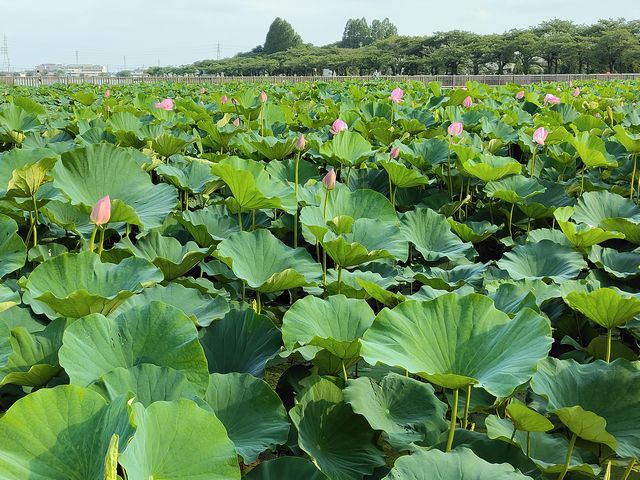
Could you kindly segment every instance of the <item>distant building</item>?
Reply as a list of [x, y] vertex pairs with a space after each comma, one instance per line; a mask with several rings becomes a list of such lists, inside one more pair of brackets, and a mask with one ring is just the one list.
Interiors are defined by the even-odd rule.
[[90, 64], [40, 64], [35, 67], [36, 74], [43, 75], [55, 75], [77, 77], [90, 77], [101, 76], [107, 74], [107, 70], [106, 66]]

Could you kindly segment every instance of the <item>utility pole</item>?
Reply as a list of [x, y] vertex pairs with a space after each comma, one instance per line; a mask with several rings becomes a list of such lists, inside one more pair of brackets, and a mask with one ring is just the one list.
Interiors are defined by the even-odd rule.
[[3, 38], [3, 43], [0, 52], [2, 56], [2, 72], [11, 73], [10, 57], [9, 59], [8, 40], [6, 34]]
[[219, 40], [217, 43], [217, 60], [220, 60], [221, 52], [221, 48]]
[[80, 64], [79, 63], [79, 51], [77, 50], [75, 50], [75, 53], [76, 65]]
[[127, 67], [127, 63], [126, 56], [123, 56], [123, 71], [126, 71]]

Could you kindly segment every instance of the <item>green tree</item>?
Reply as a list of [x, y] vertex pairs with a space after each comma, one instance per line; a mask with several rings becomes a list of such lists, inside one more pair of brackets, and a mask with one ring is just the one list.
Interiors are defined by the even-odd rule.
[[266, 37], [263, 49], [264, 53], [269, 54], [277, 52], [284, 51], [302, 44], [302, 40], [299, 34], [297, 34], [291, 25], [286, 21], [278, 17], [272, 23]]
[[359, 19], [349, 19], [346, 23], [341, 43], [341, 46], [347, 48], [358, 48], [372, 43], [371, 33], [371, 29], [368, 24], [366, 18], [363, 17]]
[[371, 24], [370, 29], [370, 35], [371, 41], [375, 42], [381, 40], [394, 36], [398, 35], [397, 27], [387, 18], [382, 20], [374, 19]]

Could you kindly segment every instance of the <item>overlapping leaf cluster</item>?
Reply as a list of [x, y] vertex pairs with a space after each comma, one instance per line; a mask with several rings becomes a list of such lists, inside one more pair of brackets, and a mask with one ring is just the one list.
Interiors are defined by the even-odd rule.
[[[459, 90], [443, 90], [436, 84], [408, 84], [400, 103], [389, 100], [393, 83], [271, 85], [266, 99], [255, 86], [240, 85], [201, 86], [182, 84], [122, 86], [108, 92], [89, 86], [6, 89], [0, 103], [0, 477], [10, 479], [301, 479], [455, 479], [631, 478], [640, 453], [640, 297], [637, 292], [640, 269], [640, 176], [636, 170], [640, 144], [639, 88], [633, 83], [584, 84], [580, 92], [564, 85], [487, 87], [476, 83]], [[91, 250], [91, 207], [107, 194], [111, 200], [111, 214], [97, 252]], [[320, 181], [330, 168], [338, 173], [334, 190]], [[176, 99], [172, 111], [153, 108], [165, 96]], [[543, 126], [549, 133], [542, 145], [533, 141], [533, 131]], [[461, 121], [464, 133], [452, 137], [447, 127]], [[330, 132], [336, 118], [346, 122], [347, 131]], [[561, 100], [553, 105], [543, 101], [550, 92]]]

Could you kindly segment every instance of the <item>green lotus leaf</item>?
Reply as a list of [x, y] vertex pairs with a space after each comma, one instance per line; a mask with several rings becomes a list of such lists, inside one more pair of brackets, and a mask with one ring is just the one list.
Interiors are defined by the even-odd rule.
[[167, 158], [173, 155], [178, 154], [184, 151], [185, 147], [192, 143], [193, 139], [188, 135], [184, 133], [177, 134], [165, 132], [152, 139], [151, 144], [152, 150], [162, 157]]
[[580, 158], [585, 165], [590, 168], [612, 168], [618, 165], [614, 158], [606, 150], [605, 142], [599, 137], [588, 132], [581, 132], [576, 134], [572, 142], [573, 147], [575, 148]]
[[130, 309], [115, 318], [108, 318], [96, 313], [77, 320], [66, 329], [59, 354], [60, 364], [66, 371], [72, 383], [87, 386], [119, 367], [128, 368], [147, 363], [174, 369], [182, 373], [197, 389], [201, 394], [205, 393], [208, 383], [207, 362], [204, 351], [198, 341], [198, 334], [195, 326], [191, 320], [177, 308], [155, 301], [147, 305]]
[[120, 112], [115, 112], [108, 118], [107, 123], [109, 130], [113, 133], [117, 140], [119, 145], [138, 148], [144, 145], [142, 129], [142, 122], [137, 116], [130, 112], [124, 111], [118, 111]]
[[436, 450], [421, 450], [411, 455], [400, 457], [396, 462], [393, 469], [383, 480], [450, 480], [454, 478], [461, 480], [531, 480], [531, 477], [524, 475], [508, 464], [492, 464], [476, 456], [473, 451], [467, 448], [458, 447], [453, 451], [446, 453]]
[[586, 224], [575, 224], [570, 221], [571, 216], [576, 209], [573, 207], [562, 207], [554, 210], [554, 216], [560, 228], [572, 245], [578, 248], [586, 248], [603, 242], [607, 240], [624, 238], [624, 234], [612, 231], [606, 231], [600, 228], [590, 226]]
[[36, 131], [40, 128], [41, 123], [38, 119], [37, 115], [32, 114], [15, 104], [11, 103], [5, 103], [0, 110], [0, 139], [2, 139], [3, 143], [20, 144], [24, 138], [24, 132]]
[[40, 389], [19, 400], [0, 419], [0, 434], [4, 440], [0, 445], [0, 470], [5, 480], [23, 480], [27, 478], [54, 480], [86, 480], [90, 478], [105, 478], [105, 461], [113, 435], [118, 438], [118, 449], [122, 452], [133, 432], [125, 399], [121, 398], [108, 405], [106, 400], [97, 393], [75, 385], [64, 385], [49, 389]]
[[441, 290], [453, 291], [467, 284], [477, 284], [482, 282], [483, 275], [488, 267], [487, 264], [478, 263], [472, 264], [460, 264], [448, 270], [437, 267], [426, 267], [414, 273], [413, 278], [430, 287]]
[[[275, 160], [268, 163], [266, 168], [268, 173], [274, 178], [276, 178], [293, 186], [295, 186], [296, 176], [296, 159], [287, 159], [281, 161]], [[300, 186], [306, 184], [309, 180], [319, 177], [319, 173], [318, 166], [303, 159], [298, 160], [298, 182]]]
[[518, 245], [509, 252], [505, 253], [501, 259], [497, 262], [497, 266], [508, 273], [511, 278], [518, 280], [550, 279], [558, 283], [576, 278], [583, 269], [587, 268], [587, 264], [583, 259], [581, 254], [571, 248], [561, 246], [549, 240], [543, 240], [534, 244]]
[[640, 138], [637, 134], [629, 133], [625, 129], [622, 125], [616, 125], [612, 127], [615, 132], [615, 137], [625, 148], [629, 153], [636, 154], [640, 153]]
[[473, 222], [475, 221], [467, 221], [463, 223], [458, 222], [451, 218], [447, 218], [452, 229], [464, 242], [475, 243], [479, 243], [485, 240], [498, 231], [500, 227], [487, 221]]
[[139, 403], [133, 405], [137, 429], [126, 449], [120, 457], [120, 463], [125, 469], [130, 480], [161, 479], [189, 480], [200, 478], [210, 480], [240, 480], [240, 471], [234, 446], [228, 437], [224, 425], [214, 414], [199, 407], [192, 401], [184, 399], [170, 402], [156, 402], [146, 408]]
[[519, 175], [522, 170], [522, 165], [515, 159], [508, 157], [504, 157], [487, 154], [481, 154], [479, 157], [470, 159], [462, 163], [463, 170], [470, 175], [486, 183], [492, 181], [498, 180], [509, 175]]
[[[492, 439], [499, 439], [503, 442], [513, 443], [521, 448], [524, 453], [528, 452], [530, 457], [541, 470], [548, 474], [558, 474], [563, 470], [570, 441], [563, 435], [552, 435], [540, 432], [513, 431], [513, 424], [507, 419], [501, 419], [494, 415], [489, 415], [485, 422], [488, 437]], [[587, 450], [575, 446], [572, 452], [568, 471], [581, 472], [593, 476], [597, 475], [600, 470], [597, 457]]]
[[491, 298], [478, 294], [465, 295], [447, 294], [430, 301], [407, 301], [390, 310], [383, 309], [362, 339], [362, 356], [370, 364], [380, 363], [401, 367], [443, 387], [454, 389], [473, 384], [486, 390], [493, 395], [503, 397], [508, 396], [520, 385], [526, 382], [535, 372], [537, 362], [546, 356], [550, 349], [552, 341], [549, 322], [534, 311], [524, 308], [512, 319], [506, 314], [496, 309]]
[[202, 331], [200, 341], [204, 349], [208, 361], [209, 371], [213, 373], [248, 373], [257, 377], [263, 377], [267, 361], [275, 357], [282, 347], [282, 337], [280, 332], [266, 316], [256, 314], [252, 309], [240, 310], [232, 309], [224, 318], [213, 323]]
[[297, 480], [303, 478], [306, 480], [327, 480], [326, 476], [316, 468], [312, 462], [300, 457], [284, 456], [266, 462], [262, 462], [245, 476], [246, 480]]
[[170, 283], [166, 286], [158, 285], [144, 289], [140, 294], [132, 296], [115, 309], [109, 316], [116, 316], [131, 308], [148, 304], [153, 301], [159, 301], [177, 308], [187, 315], [197, 325], [203, 327], [210, 325], [212, 321], [222, 319], [230, 309], [227, 299], [220, 295], [214, 295], [203, 293], [194, 288], [190, 288], [177, 283]]
[[504, 283], [499, 285], [495, 291], [487, 293], [494, 302], [496, 308], [508, 314], [515, 314], [524, 308], [530, 308], [534, 310], [538, 310], [538, 306], [536, 296], [532, 291], [515, 284]]
[[0, 155], [0, 195], [11, 197], [32, 197], [44, 183], [50, 180], [48, 173], [52, 169], [59, 157], [58, 153], [46, 148], [40, 148], [28, 149], [23, 148], [10, 150]]
[[48, 314], [77, 318], [93, 313], [109, 314], [125, 300], [141, 290], [162, 280], [162, 273], [146, 260], [133, 257], [125, 259], [118, 264], [101, 263], [99, 255], [91, 252], [61, 254], [37, 266], [28, 277], [24, 287], [25, 291], [23, 300], [37, 310], [41, 310]]
[[166, 281], [170, 281], [187, 273], [202, 261], [209, 251], [205, 248], [200, 248], [193, 242], [187, 242], [184, 246], [176, 239], [172, 237], [164, 237], [159, 231], [155, 230], [143, 237], [138, 239], [134, 245], [128, 237], [124, 238], [113, 247], [117, 250], [123, 250], [131, 253], [136, 257], [143, 258], [157, 266], [162, 272]]
[[373, 311], [365, 301], [356, 299], [349, 299], [342, 295], [334, 295], [325, 299], [309, 296], [296, 301], [284, 315], [282, 327], [282, 339], [287, 349], [291, 351], [302, 346], [311, 345], [324, 349], [342, 361], [348, 367], [360, 358], [360, 344], [359, 340], [374, 321], [375, 315]]
[[[10, 326], [0, 320], [0, 337], [0, 385], [12, 384], [30, 387], [39, 387], [44, 385], [52, 379], [60, 370], [58, 363], [58, 351], [62, 343], [62, 337], [66, 322], [61, 318], [51, 323], [43, 330], [33, 332], [23, 326]], [[13, 316], [17, 314], [15, 309], [9, 313]]]
[[405, 262], [408, 255], [408, 244], [397, 225], [371, 219], [362, 218], [354, 221], [351, 225], [351, 232], [337, 236], [331, 232], [327, 233], [321, 243], [327, 254], [338, 266], [347, 268], [384, 258], [398, 259]]
[[291, 418], [298, 431], [298, 445], [310, 455], [323, 473], [332, 480], [361, 480], [364, 475], [370, 475], [376, 467], [384, 465], [383, 453], [375, 447], [375, 433], [363, 417], [354, 413], [350, 405], [343, 402], [341, 389], [329, 379], [316, 377], [315, 382], [306, 389], [296, 405], [290, 411]]
[[506, 202], [514, 204], [522, 202], [527, 199], [545, 192], [546, 188], [534, 178], [526, 177], [522, 175], [512, 175], [498, 180], [488, 182], [484, 187], [484, 191], [489, 198], [497, 198]]
[[148, 363], [141, 363], [128, 368], [118, 367], [101, 376], [99, 380], [90, 385], [89, 388], [98, 392], [108, 400], [113, 400], [121, 395], [134, 397], [135, 401], [142, 403], [145, 407], [157, 401], [170, 401], [182, 398], [194, 398], [201, 395], [201, 391], [189, 381], [183, 373], [172, 368], [162, 367]]
[[334, 136], [332, 140], [322, 143], [319, 149], [319, 154], [324, 158], [330, 161], [347, 166], [356, 166], [360, 164], [372, 155], [372, 145], [363, 137], [359, 133], [351, 131], [344, 131]]
[[629, 252], [620, 252], [611, 248], [604, 248], [594, 244], [589, 254], [589, 260], [594, 263], [597, 267], [604, 269], [611, 277], [622, 280], [636, 277], [640, 275], [640, 252], [633, 251]]
[[215, 179], [211, 171], [210, 165], [197, 161], [193, 160], [180, 168], [177, 166], [164, 164], [160, 165], [156, 168], [156, 172], [163, 178], [176, 187], [182, 190], [185, 190], [193, 194], [198, 193], [209, 193], [215, 189]]
[[343, 393], [345, 401], [350, 404], [355, 412], [365, 417], [373, 429], [383, 431], [387, 440], [397, 450], [407, 450], [412, 443], [427, 446], [431, 446], [437, 443], [441, 433], [448, 428], [445, 416], [449, 407], [437, 398], [431, 385], [394, 373], [389, 373], [379, 384], [366, 377], [350, 380]]
[[458, 236], [451, 232], [451, 227], [445, 216], [441, 215], [430, 209], [417, 209], [404, 214], [401, 220], [401, 230], [406, 239], [411, 242], [427, 261], [433, 261], [445, 258], [452, 260], [460, 259], [474, 254], [475, 250], [472, 245], [462, 242]]
[[0, 313], [5, 311], [21, 303], [21, 299], [19, 293], [4, 285], [0, 285]]
[[630, 295], [623, 295], [623, 292], [613, 288], [599, 288], [590, 292], [581, 292], [575, 291], [571, 292], [565, 297], [565, 301], [571, 308], [580, 312], [592, 321], [605, 328], [610, 329], [621, 326], [632, 320], [636, 315], [640, 314], [640, 299]]
[[261, 137], [256, 134], [250, 141], [253, 148], [261, 155], [268, 160], [283, 160], [290, 156], [295, 149], [297, 138], [296, 136], [291, 136], [286, 138], [266, 137]]
[[237, 453], [242, 457], [244, 463], [250, 464], [264, 451], [286, 443], [290, 425], [288, 417], [280, 399], [267, 383], [248, 374], [236, 373], [218, 374], [214, 373], [210, 377], [210, 383], [204, 400], [212, 409], [215, 414], [225, 427], [228, 435], [235, 445]]
[[430, 166], [434, 166], [447, 162], [449, 145], [447, 141], [440, 138], [432, 138], [428, 139], [419, 139], [406, 144], [399, 144], [401, 157], [417, 167], [421, 169], [425, 169]]
[[27, 258], [27, 249], [23, 240], [18, 234], [18, 226], [16, 222], [8, 216], [0, 214], [0, 278], [21, 268], [24, 266]]
[[297, 203], [294, 191], [290, 185], [278, 181], [270, 176], [262, 165], [256, 161], [243, 159], [236, 157], [230, 157], [212, 166], [212, 173], [219, 177], [227, 184], [233, 196], [233, 203], [229, 204], [234, 212], [238, 211], [243, 212], [260, 209], [280, 209], [291, 213], [295, 211]]
[[230, 267], [236, 276], [246, 282], [252, 289], [265, 293], [276, 292], [299, 287], [312, 285], [320, 279], [322, 275], [320, 265], [313, 260], [306, 250], [300, 248], [294, 249], [287, 246], [279, 240], [268, 230], [261, 229], [251, 232], [240, 232], [233, 234], [218, 245], [217, 256]]
[[[574, 246], [569, 240], [562, 230], [547, 228], [542, 228], [540, 229], [530, 230], [523, 239], [521, 236], [518, 240], [519, 243], [525, 243], [534, 244], [544, 240], [549, 240], [562, 246], [568, 247], [572, 247]], [[579, 224], [584, 226], [586, 224]]]
[[369, 296], [386, 306], [393, 307], [407, 299], [403, 294], [389, 291], [380, 285], [364, 278], [355, 278], [357, 284], [363, 288]]
[[515, 399], [513, 399], [506, 408], [506, 413], [517, 430], [528, 432], [546, 432], [553, 429], [554, 425], [544, 416]]
[[574, 221], [605, 229], [619, 232], [625, 235], [626, 240], [637, 245], [640, 244], [640, 208], [632, 201], [617, 194], [607, 191], [585, 192], [579, 199], [572, 217]]
[[61, 160], [57, 163], [52, 172], [55, 186], [64, 192], [71, 200], [71, 204], [91, 207], [102, 197], [109, 195], [114, 205], [119, 201], [128, 208], [112, 208], [111, 222], [135, 223], [146, 229], [159, 227], [178, 202], [176, 188], [166, 184], [153, 185], [150, 176], [142, 170], [130, 150], [104, 143], [80, 148], [63, 154]]
[[428, 185], [430, 182], [428, 178], [415, 169], [410, 168], [395, 160], [384, 160], [379, 162], [380, 164], [387, 173], [392, 184], [398, 188], [408, 188], [417, 187], [423, 185]]
[[527, 217], [536, 219], [541, 218], [551, 218], [556, 208], [560, 207], [573, 205], [576, 201], [570, 196], [569, 196], [562, 185], [554, 182], [540, 180], [540, 182], [546, 189], [544, 192], [526, 199], [522, 202], [518, 203], [518, 209], [522, 211]]
[[636, 364], [620, 359], [607, 363], [600, 360], [587, 364], [579, 364], [572, 360], [560, 360], [553, 358], [548, 358], [539, 363], [538, 371], [532, 380], [531, 387], [534, 392], [545, 397], [548, 401], [546, 408], [553, 413], [576, 435], [586, 440], [607, 445], [623, 458], [640, 458], [640, 379], [640, 370]]
[[[202, 246], [208, 247], [215, 243], [227, 238], [232, 234], [241, 231], [238, 223], [238, 219], [237, 215], [231, 215], [228, 209], [223, 205], [212, 205], [202, 209], [182, 212], [177, 218], [180, 223], [188, 230], [198, 244]], [[250, 215], [241, 216], [242, 226], [242, 230], [247, 230], [251, 229], [252, 223], [252, 219]], [[256, 226], [264, 226], [269, 218], [259, 213], [256, 216]]]
[[365, 218], [377, 220], [387, 223], [398, 224], [397, 214], [388, 199], [378, 192], [367, 189], [361, 189], [351, 192], [348, 188], [337, 186], [328, 197], [326, 212], [326, 218], [324, 214], [324, 198], [318, 202], [321, 206], [306, 206], [300, 210], [300, 221], [304, 226], [303, 233], [307, 242], [315, 244], [317, 240], [322, 240], [324, 235], [331, 229], [327, 226], [327, 222], [337, 217], [346, 216], [356, 220]]

